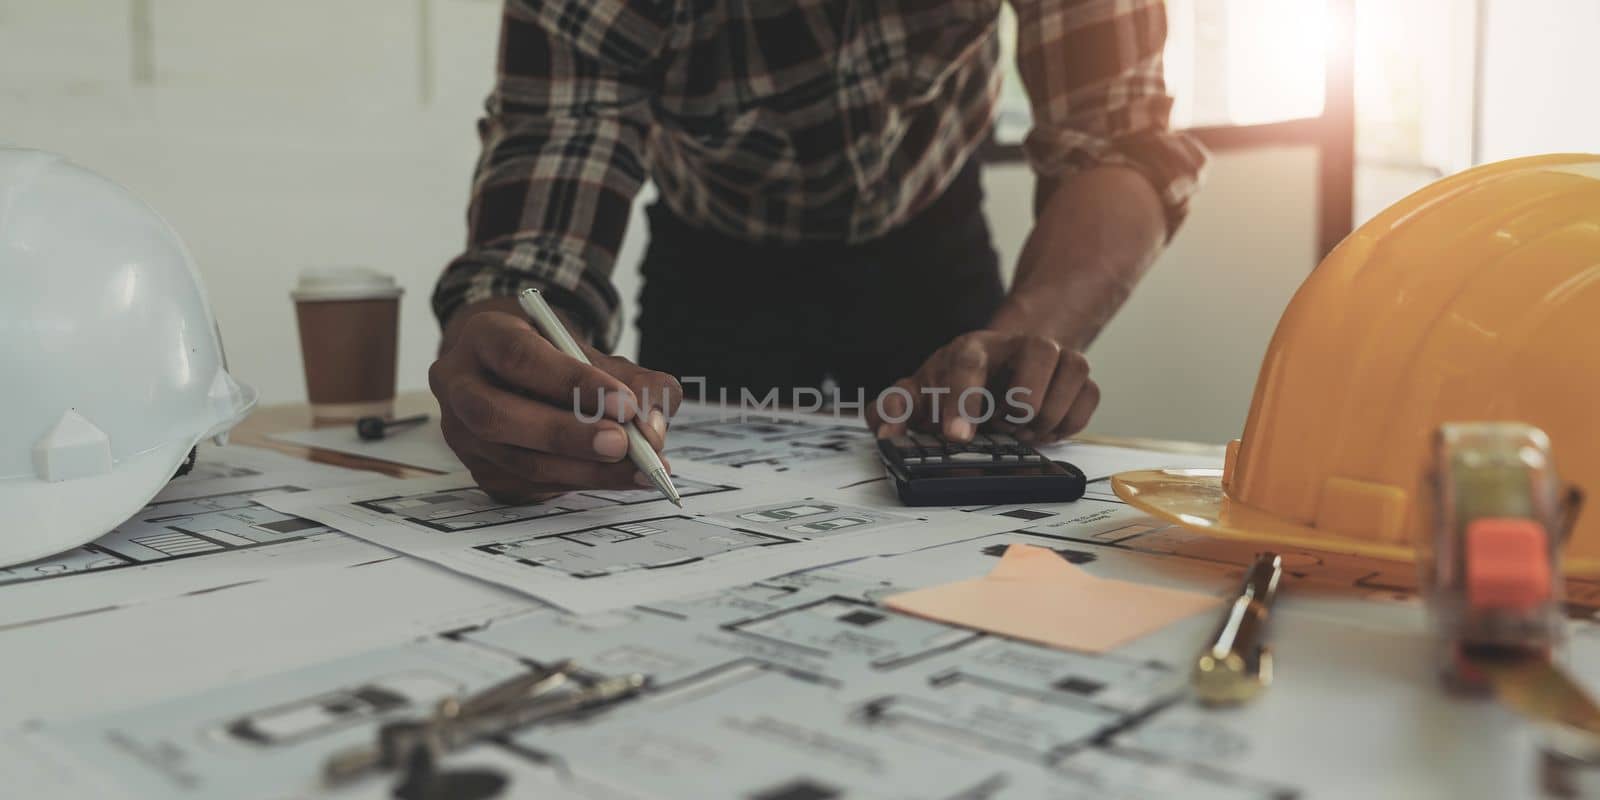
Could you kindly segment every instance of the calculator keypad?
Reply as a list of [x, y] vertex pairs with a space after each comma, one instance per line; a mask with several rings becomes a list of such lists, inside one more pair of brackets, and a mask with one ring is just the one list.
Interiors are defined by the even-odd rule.
[[1031, 447], [1008, 434], [994, 433], [979, 433], [968, 443], [952, 442], [924, 432], [908, 432], [888, 440], [896, 457], [905, 464], [921, 466], [989, 464], [997, 466], [1018, 465], [1042, 462], [1046, 458]]

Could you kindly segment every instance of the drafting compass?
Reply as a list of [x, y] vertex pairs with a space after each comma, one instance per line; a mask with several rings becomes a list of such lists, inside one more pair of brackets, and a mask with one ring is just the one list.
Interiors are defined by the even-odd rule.
[[375, 743], [335, 754], [324, 764], [323, 779], [328, 786], [342, 785], [374, 772], [403, 770], [410, 796], [420, 798], [443, 797], [456, 790], [429, 786], [451, 774], [434, 770], [441, 757], [473, 742], [510, 732], [528, 725], [597, 708], [633, 696], [647, 686], [648, 678], [637, 674], [597, 678], [578, 669], [568, 660], [545, 667], [538, 667], [467, 697], [449, 697], [439, 702], [431, 716], [385, 723], [378, 729]]

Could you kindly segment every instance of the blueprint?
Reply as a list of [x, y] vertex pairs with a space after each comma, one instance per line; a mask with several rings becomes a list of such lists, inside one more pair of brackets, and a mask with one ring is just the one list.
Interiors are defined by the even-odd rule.
[[[1038, 546], [1098, 577], [1221, 595], [1233, 590], [1259, 546], [1210, 538], [1157, 521], [1118, 501], [1101, 479], [1080, 502], [931, 510], [900, 507], [867, 453], [826, 455], [828, 419], [799, 432], [746, 430], [782, 462], [675, 458], [687, 507], [678, 510], [650, 490], [574, 493], [527, 506], [498, 505], [460, 474], [397, 482], [241, 448], [202, 450], [200, 465], [118, 530], [81, 551], [0, 574], [0, 686], [17, 687], [0, 706], [0, 770], [7, 796], [38, 798], [391, 798], [627, 800], [729, 797], [757, 800], [904, 798], [1084, 800], [1529, 797], [1534, 763], [1530, 733], [1494, 705], [1455, 700], [1438, 691], [1413, 566], [1290, 548], [1272, 633], [1277, 682], [1256, 704], [1223, 713], [1191, 702], [1183, 679], [1216, 616], [1194, 615], [1104, 654], [1056, 650], [885, 609], [889, 595], [987, 574], [1013, 544]], [[441, 698], [474, 692], [528, 667], [563, 659], [600, 674], [648, 674], [647, 691], [603, 711], [509, 732], [446, 757], [426, 784], [387, 774], [331, 791], [317, 781], [327, 757], [371, 740], [382, 723], [425, 716]], [[1600, 623], [1574, 619], [1568, 657], [1579, 680], [1600, 681]], [[1077, 450], [1089, 471], [1178, 465], [1155, 453]], [[1567, 598], [1576, 616], [1600, 611], [1600, 584], [1569, 581]], [[688, 417], [674, 422], [720, 442], [747, 423]]]
[[[472, 531], [531, 520], [555, 517], [591, 510], [632, 506], [662, 501], [661, 495], [653, 489], [606, 491], [587, 490], [571, 492], [534, 504], [510, 506], [496, 502], [468, 480], [458, 477], [441, 483], [454, 488], [439, 490], [418, 487], [433, 485], [440, 482], [427, 481], [394, 487], [404, 493], [356, 501], [355, 505], [375, 515], [401, 520], [410, 524], [441, 533]], [[702, 483], [691, 479], [675, 478], [675, 484], [683, 500], [719, 492], [734, 491], [738, 487]]]
[[[470, 626], [212, 689], [44, 726], [37, 733], [137, 797], [387, 797], [398, 779], [376, 778], [341, 791], [322, 793], [315, 780], [327, 756], [370, 739], [381, 722], [418, 716], [442, 696], [488, 685], [529, 663], [570, 659], [605, 674], [645, 673], [653, 682], [644, 695], [603, 712], [521, 731], [446, 758], [440, 768], [454, 786], [484, 790], [450, 797], [661, 798], [1163, 798], [1176, 796], [1238, 800], [1279, 800], [1298, 796], [1294, 785], [1242, 769], [1218, 768], [1206, 754], [1133, 735], [1184, 706], [1181, 659], [1167, 654], [1191, 649], [1185, 636], [1158, 649], [1162, 656], [1092, 655], [1053, 650], [898, 614], [878, 606], [873, 599], [946, 571], [978, 572], [992, 564], [994, 547], [1017, 541], [1059, 545], [1060, 539], [1010, 532], [759, 581], [649, 605], [578, 615], [536, 607]], [[1103, 545], [1083, 545], [1091, 555], [1120, 556]]]
[[133, 707], [279, 673], [427, 635], [474, 625], [540, 607], [526, 598], [483, 582], [464, 579], [432, 565], [386, 552], [371, 562], [300, 570], [276, 579], [244, 581], [187, 593], [170, 594], [119, 606], [103, 606], [0, 627], [0, 686], [26, 688], [7, 692], [0, 706], [0, 732], [19, 724], [53, 721]]
[[[665, 454], [674, 462], [693, 461], [769, 474], [794, 473], [828, 476], [835, 487], [882, 474], [871, 433], [860, 418], [846, 415], [809, 414], [778, 410], [743, 410], [685, 402], [671, 421]], [[349, 425], [273, 434], [272, 439], [441, 472], [458, 472], [464, 468], [445, 442], [437, 418], [377, 441], [362, 441]], [[1066, 442], [1041, 448], [1049, 457], [1077, 464], [1093, 482], [1127, 470], [1222, 466], [1221, 454], [1178, 454], [1078, 442]], [[1109, 494], [1109, 485], [1100, 488]]]
[[0, 570], [0, 626], [82, 609], [122, 604], [161, 594], [174, 594], [269, 576], [295, 567], [349, 564], [384, 556], [384, 551], [312, 521], [275, 511], [258, 502], [269, 496], [306, 492], [309, 488], [364, 483], [384, 479], [373, 474], [308, 463], [269, 451], [235, 446], [202, 448], [194, 471], [173, 481], [153, 501], [115, 529], [91, 543], [57, 555]]
[[722, 420], [702, 413], [683, 413], [671, 426], [665, 455], [674, 460], [689, 460], [780, 474], [791, 470], [846, 469], [865, 463], [870, 471], [875, 452], [872, 435], [861, 422], [854, 420], [809, 419], [797, 416], [780, 416]]
[[160, 563], [299, 540], [335, 532], [318, 523], [286, 515], [257, 504], [255, 499], [269, 495], [305, 491], [303, 487], [283, 484], [184, 499], [155, 501], [110, 533], [92, 543], [46, 559], [0, 570], [0, 587], [19, 582], [72, 576], [84, 573]]
[[189, 695], [143, 707], [93, 716], [53, 731], [53, 736], [79, 758], [114, 766], [120, 787], [135, 797], [241, 797], [240, 787], [250, 787], [256, 797], [301, 796], [318, 788], [320, 763], [327, 755], [371, 740], [376, 722], [400, 717], [426, 715], [441, 698], [480, 689], [523, 671], [523, 664], [482, 649], [460, 646], [440, 637], [373, 650], [240, 684]]
[[372, 481], [372, 474], [312, 464], [266, 451], [241, 447], [205, 448], [189, 474], [176, 479], [148, 505], [125, 523], [94, 542], [59, 555], [0, 570], [0, 587], [19, 582], [68, 576], [92, 571], [124, 568], [309, 538], [334, 532], [324, 526], [276, 512], [256, 503], [255, 499], [272, 494], [302, 492], [309, 486], [328, 486]]
[[[90, 777], [134, 797], [514, 798], [528, 796], [598, 800], [662, 798], [984, 798], [1286, 800], [1302, 797], [1526, 797], [1529, 735], [1493, 705], [1455, 702], [1433, 691], [1427, 639], [1409, 604], [1373, 601], [1351, 583], [1340, 591], [1384, 612], [1356, 622], [1331, 619], [1308, 590], [1338, 587], [1359, 573], [1337, 562], [1305, 563], [1274, 616], [1278, 682], [1260, 702], [1235, 712], [1204, 711], [1187, 699], [1184, 677], [1196, 646], [1216, 622], [1210, 614], [1193, 617], [1105, 655], [1055, 650], [896, 613], [877, 601], [900, 591], [985, 573], [1015, 543], [1043, 547], [1099, 576], [1223, 593], [1237, 581], [1232, 552], [1190, 557], [1173, 552], [1200, 547], [1119, 503], [1084, 501], [1072, 504], [955, 511], [971, 519], [1003, 520], [1011, 529], [632, 606], [578, 614], [525, 603], [433, 620], [412, 639], [355, 650], [297, 666], [258, 670], [232, 682], [54, 719], [5, 747], [28, 755], [27, 796], [118, 796], [86, 790]], [[530, 664], [562, 659], [603, 674], [643, 673], [653, 681], [644, 694], [603, 711], [517, 731], [448, 756], [426, 787], [383, 775], [334, 792], [317, 785], [317, 773], [328, 756], [372, 739], [380, 723], [423, 715], [441, 697], [486, 686]], [[863, 503], [817, 515], [771, 502], [706, 514], [752, 534], [775, 536], [804, 521], [889, 513]], [[1600, 628], [1589, 624], [1575, 633], [1575, 660], [1600, 655]]]
[[657, 601], [713, 587], [728, 586], [831, 562], [909, 550], [1004, 530], [1012, 524], [1009, 519], [951, 511], [907, 509], [892, 505], [882, 485], [810, 492], [802, 481], [753, 481], [741, 470], [695, 463], [673, 477], [686, 503], [680, 511], [652, 490], [574, 492], [535, 504], [511, 506], [498, 503], [472, 486], [469, 475], [451, 475], [302, 494], [279, 494], [264, 501], [281, 512], [314, 520], [382, 546], [512, 588], [573, 612], [598, 611]]
[[[722, 415], [713, 407], [686, 402], [672, 420], [665, 454], [673, 460], [686, 459], [760, 471], [777, 472], [862, 462], [861, 456], [871, 454], [872, 437], [860, 419], [818, 416], [785, 412], [754, 412], [741, 418], [736, 409]], [[349, 425], [273, 434], [271, 439], [440, 472], [460, 472], [464, 467], [445, 442], [436, 415], [424, 424], [399, 431], [376, 442], [361, 440]]]
[[[882, 474], [873, 436], [860, 419], [778, 412], [768, 415], [739, 416], [733, 411], [720, 415], [715, 408], [686, 403], [670, 428], [666, 453], [675, 462], [689, 460], [772, 473], [796, 472], [812, 475], [826, 474], [833, 485], [840, 486]], [[1053, 459], [1068, 461], [1080, 467], [1090, 481], [1101, 481], [1123, 471], [1174, 468], [1221, 468], [1222, 452], [1178, 454], [1073, 441], [1040, 447], [1041, 452]], [[1096, 488], [1109, 495], [1109, 482]]]

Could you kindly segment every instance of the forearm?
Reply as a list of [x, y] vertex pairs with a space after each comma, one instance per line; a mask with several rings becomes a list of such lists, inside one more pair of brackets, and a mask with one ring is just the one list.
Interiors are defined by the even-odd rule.
[[1142, 173], [1127, 167], [1106, 165], [1072, 175], [1062, 180], [1039, 205], [1035, 225], [1021, 253], [1010, 294], [992, 321], [990, 328], [1048, 336], [1069, 348], [1085, 350], [1125, 301], [1160, 252], [1168, 230], [1162, 200]]

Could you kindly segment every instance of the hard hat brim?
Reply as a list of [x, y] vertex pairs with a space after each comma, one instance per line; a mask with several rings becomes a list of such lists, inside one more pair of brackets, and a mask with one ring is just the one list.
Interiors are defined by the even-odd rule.
[[[194, 442], [184, 439], [125, 460], [113, 470], [98, 476], [54, 483], [30, 478], [0, 481], [0, 506], [6, 508], [10, 524], [4, 535], [0, 535], [0, 568], [30, 563], [94, 541], [114, 529], [147, 503], [172, 479], [174, 471], [185, 459]], [[85, 498], [99, 498], [97, 503]]]
[[[1112, 486], [1116, 494], [1132, 506], [1153, 516], [1217, 538], [1258, 543], [1288, 548], [1298, 548], [1395, 561], [1415, 561], [1416, 553], [1412, 547], [1333, 536], [1306, 525], [1294, 523], [1229, 498], [1222, 486], [1222, 471], [1215, 469], [1166, 469], [1125, 472], [1112, 477]], [[1563, 567], [1569, 575], [1591, 577], [1600, 574], [1600, 558], [1566, 558]]]
[[1219, 538], [1398, 561], [1414, 560], [1413, 547], [1331, 536], [1312, 527], [1291, 522], [1228, 498], [1222, 486], [1222, 469], [1166, 469], [1127, 472], [1112, 476], [1112, 486], [1116, 494], [1131, 505], [1155, 517]]
[[208, 429], [198, 435], [168, 443], [120, 461], [113, 470], [101, 475], [69, 481], [49, 482], [30, 477], [0, 481], [0, 504], [10, 515], [8, 532], [0, 536], [0, 569], [26, 564], [65, 552], [99, 539], [133, 516], [167, 486], [192, 449], [205, 439], [224, 435], [253, 411], [257, 402], [256, 390], [245, 384], [230, 381], [231, 393], [218, 401], [220, 418]]

